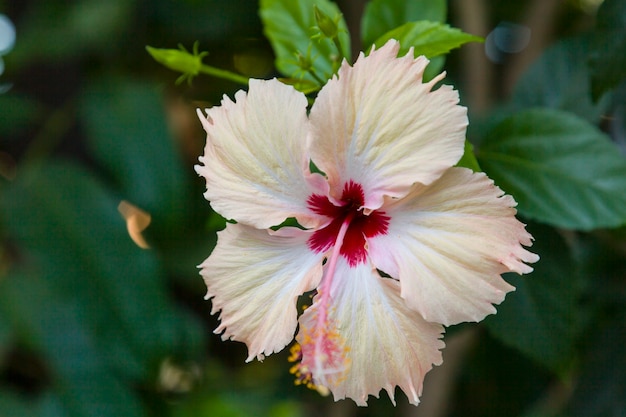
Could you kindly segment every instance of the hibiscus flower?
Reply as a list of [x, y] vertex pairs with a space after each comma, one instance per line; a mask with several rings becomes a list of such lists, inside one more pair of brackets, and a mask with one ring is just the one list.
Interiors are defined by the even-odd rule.
[[[522, 247], [531, 245], [532, 238], [515, 216], [515, 200], [502, 192], [485, 174], [454, 166], [463, 155], [467, 120], [466, 109], [459, 105], [458, 93], [447, 85], [433, 89], [444, 73], [424, 84], [423, 76], [428, 60], [423, 57], [414, 58], [412, 49], [405, 57], [398, 57], [399, 42], [391, 41], [366, 56], [361, 54], [353, 67], [344, 62], [337, 74], [321, 90], [308, 115], [306, 96], [277, 80], [250, 80], [248, 92], [238, 91], [233, 102], [225, 96], [220, 106], [198, 112], [208, 138], [197, 172], [206, 179], [206, 198], [220, 215], [236, 221], [218, 233], [218, 243], [209, 258], [200, 266], [212, 304], [212, 314], [219, 313], [220, 326], [214, 331], [226, 339], [244, 342], [249, 350], [248, 362], [281, 350], [295, 338], [300, 347], [297, 376], [329, 389], [336, 399], [351, 398], [360, 406], [385, 388], [393, 402], [396, 385], [404, 391], [411, 403], [418, 404], [425, 373], [442, 362], [443, 327], [466, 321], [481, 321], [514, 288], [500, 277], [505, 272], [529, 273], [538, 257]], [[311, 306], [298, 317], [297, 300], [303, 293], [316, 290]], [[289, 219], [301, 227], [280, 227]]]

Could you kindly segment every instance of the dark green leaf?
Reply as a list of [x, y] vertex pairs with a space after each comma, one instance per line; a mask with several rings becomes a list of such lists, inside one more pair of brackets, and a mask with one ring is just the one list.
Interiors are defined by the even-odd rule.
[[409, 48], [413, 47], [415, 56], [422, 55], [430, 58], [446, 54], [451, 50], [469, 42], [482, 42], [482, 38], [462, 32], [460, 30], [441, 23], [428, 21], [420, 21], [407, 23], [386, 33], [377, 39], [374, 43], [379, 48], [391, 39], [395, 39], [399, 41], [401, 46], [399, 55], [405, 55]]
[[626, 357], [623, 350], [626, 343], [626, 314], [622, 311], [608, 324], [590, 333], [592, 348], [586, 358], [579, 377], [579, 381], [572, 395], [572, 400], [569, 406], [567, 415], [573, 417], [622, 417], [626, 409]]
[[8, 391], [0, 392], [0, 415], [16, 417], [32, 417], [35, 412], [35, 408], [32, 403], [32, 401], [28, 401], [24, 398], [20, 398], [18, 395], [9, 393]]
[[598, 103], [593, 103], [591, 98], [590, 75], [587, 63], [589, 54], [594, 48], [592, 40], [589, 36], [580, 36], [575, 38], [560, 41], [546, 50], [538, 60], [526, 71], [517, 84], [512, 99], [514, 109], [525, 109], [535, 107], [546, 107], [569, 111], [597, 126], [601, 118], [606, 112], [610, 103], [610, 97], [605, 97]]
[[594, 100], [598, 100], [603, 94], [613, 88], [626, 79], [626, 0], [606, 0], [599, 9], [597, 20], [597, 27], [594, 33], [595, 38], [593, 51], [590, 55], [591, 79], [592, 92]]
[[[476, 324], [460, 325], [465, 328], [466, 336], [473, 339], [457, 378], [455, 396], [463, 405], [455, 404], [453, 410], [461, 410], [447, 414], [451, 416], [530, 417], [521, 413], [530, 405], [537, 402], [550, 381], [554, 379], [554, 374], [542, 365], [513, 347], [507, 345], [485, 333], [477, 332]], [[556, 416], [536, 415], [535, 417], [554, 417]], [[450, 337], [446, 334], [449, 344], [453, 343]], [[444, 357], [445, 366], [450, 366], [450, 361], [446, 362]], [[446, 349], [454, 348], [447, 345]]]
[[[131, 82], [120, 79], [106, 79], [94, 84], [84, 93], [81, 109], [88, 133], [88, 144], [97, 160], [106, 168], [115, 179], [121, 190], [122, 197], [150, 213], [158, 226], [162, 222], [173, 226], [184, 219], [184, 206], [188, 193], [187, 185], [181, 160], [165, 122], [161, 98], [152, 88], [138, 81]], [[192, 167], [186, 168], [191, 173]]]
[[0, 391], [0, 415], [14, 417], [64, 417], [68, 415], [67, 410], [63, 410], [63, 407], [57, 395], [50, 392], [46, 392], [35, 400], [29, 395], [22, 395], [6, 390]]
[[0, 357], [1, 359], [9, 348], [12, 341], [13, 331], [9, 322], [7, 318], [4, 313], [0, 310]]
[[496, 183], [514, 196], [519, 204], [518, 209], [524, 216], [564, 228], [587, 230], [604, 227], [614, 227], [626, 223], [626, 159], [604, 134], [584, 120], [565, 112], [549, 109], [532, 109], [513, 115], [498, 125], [486, 136], [477, 152], [477, 156], [481, 166]]
[[[104, 2], [93, 0], [82, 0], [73, 2], [44, 2], [35, 7], [30, 7], [21, 22], [15, 49], [11, 53], [12, 62], [16, 66], [21, 66], [32, 60], [44, 58], [53, 61], [61, 61], [86, 52], [92, 53], [97, 50], [109, 52], [113, 45], [119, 44], [119, 39], [129, 25], [134, 1], [116, 0]], [[45, 36], [41, 36], [41, 28], [45, 28]]]
[[480, 172], [482, 171], [475, 156], [474, 151], [474, 147], [470, 142], [466, 140], [464, 150], [464, 154], [456, 165], [456, 166], [468, 168], [475, 172]]
[[171, 415], [175, 417], [213, 416], [228, 417], [246, 417], [250, 415], [245, 410], [245, 404], [248, 402], [228, 401], [222, 396], [211, 394], [201, 397], [196, 397], [182, 404], [178, 404], [173, 410]]
[[[24, 168], [6, 192], [6, 204], [1, 205], [2, 218], [10, 219], [6, 232], [16, 241], [31, 267], [37, 269], [54, 295], [62, 298], [70, 311], [68, 320], [80, 320], [80, 326], [94, 333], [83, 336], [93, 340], [106, 362], [120, 374], [133, 379], [143, 379], [155, 368], [164, 355], [172, 354], [183, 330], [166, 293], [166, 286], [154, 252], [139, 249], [131, 240], [126, 230], [126, 224], [117, 210], [118, 200], [112, 197], [95, 178], [86, 171], [70, 164], [57, 162], [44, 165], [35, 173]], [[65, 337], [52, 325], [41, 330], [50, 332], [39, 336], [48, 338]], [[23, 312], [39, 317], [43, 312], [35, 310]], [[28, 308], [46, 307], [43, 301]]]
[[523, 277], [511, 274], [506, 275], [507, 281], [516, 287], [516, 291], [507, 295], [506, 299], [498, 308], [498, 313], [494, 316], [490, 316], [485, 320], [485, 324], [493, 335], [508, 345], [514, 347], [555, 372], [563, 372], [571, 363], [574, 353], [574, 345], [580, 324], [577, 314], [581, 286], [569, 251], [563, 239], [551, 229], [532, 225], [527, 228], [535, 238], [535, 244], [531, 249], [542, 257], [534, 266], [535, 270], [531, 275]]
[[607, 122], [607, 129], [614, 143], [619, 147], [623, 154], [626, 154], [626, 105], [620, 105], [617, 103], [626, 103], [626, 83], [624, 83], [614, 91], [613, 98], [614, 103], [618, 105], [616, 107], [613, 111], [611, 116]]
[[14, 94], [10, 93], [0, 94], [0, 113], [2, 116], [2, 123], [0, 123], [0, 134], [2, 138], [0, 142], [4, 142], [8, 139], [10, 135], [14, 135], [19, 133], [25, 129], [33, 126], [35, 121], [43, 115], [43, 107], [37, 102], [24, 96]]
[[[580, 334], [577, 345], [578, 354], [576, 365], [563, 388], [567, 393], [570, 405], [558, 416], [567, 417], [592, 417], [621, 416], [626, 408], [626, 375], [623, 371], [626, 367], [626, 358], [623, 347], [626, 342], [626, 289], [624, 278], [626, 274], [626, 258], [624, 248], [626, 228], [622, 227], [618, 229], [586, 234], [567, 235], [574, 249], [572, 253], [580, 267], [584, 288], [582, 304], [577, 307], [576, 315], [583, 319], [584, 327]], [[531, 415], [551, 417], [553, 414], [544, 413]]]
[[444, 22], [447, 11], [447, 5], [445, 0], [372, 0], [366, 5], [361, 24], [362, 38], [364, 49], [368, 49], [375, 41], [386, 33], [406, 23], [415, 21], [426, 20], [437, 22]]
[[304, 71], [298, 63], [298, 54], [310, 59], [313, 69], [318, 77], [324, 82], [332, 76], [334, 67], [334, 61], [339, 62], [340, 54], [350, 60], [350, 42], [347, 27], [342, 17], [339, 22], [340, 33], [339, 38], [343, 50], [339, 53], [332, 41], [326, 38], [310, 39], [316, 34], [314, 9], [315, 5], [324, 13], [332, 18], [338, 16], [340, 12], [335, 4], [327, 0], [261, 0], [260, 15], [264, 25], [264, 32], [273, 47], [276, 57], [276, 66], [280, 72], [291, 78], [302, 79], [319, 83], [311, 74]]
[[21, 332], [25, 332], [34, 348], [40, 351], [47, 360], [53, 374], [53, 384], [60, 396], [61, 400], [69, 415], [95, 417], [142, 416], [140, 403], [103, 360], [94, 336], [96, 332], [84, 319], [83, 314], [74, 303], [65, 301], [69, 294], [59, 293], [52, 288], [56, 283], [39, 274], [16, 273], [2, 281], [0, 296], [2, 309], [13, 318], [14, 322]]

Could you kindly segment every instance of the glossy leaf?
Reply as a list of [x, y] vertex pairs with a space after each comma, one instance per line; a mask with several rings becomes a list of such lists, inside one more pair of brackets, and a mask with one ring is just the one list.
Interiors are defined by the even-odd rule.
[[[334, 70], [333, 58], [340, 58], [336, 48], [332, 41], [326, 38], [311, 39], [316, 33], [315, 27], [316, 23], [314, 12], [315, 5], [324, 13], [334, 19], [340, 12], [335, 4], [327, 0], [260, 0], [260, 15], [264, 25], [264, 33], [269, 40], [276, 56], [276, 66], [281, 73], [290, 78], [309, 80], [321, 84], [311, 74], [306, 72], [298, 62], [298, 54], [309, 60], [317, 76], [324, 82], [332, 76]], [[341, 54], [350, 61], [350, 43], [347, 26], [342, 17], [339, 22], [339, 37], [342, 48]]]
[[420, 21], [416, 22], [410, 22], [388, 32], [376, 39], [374, 43], [377, 47], [382, 47], [389, 39], [395, 39], [399, 41], [401, 45], [399, 55], [404, 55], [408, 51], [410, 47], [414, 47], [414, 56], [423, 55], [430, 58], [446, 54], [451, 50], [469, 42], [481, 42], [482, 38], [465, 33], [460, 30], [441, 23], [428, 21]]
[[560, 227], [572, 229], [587, 230], [604, 227], [615, 227], [626, 223], [626, 159], [604, 134], [584, 120], [565, 112], [548, 109], [531, 109], [514, 115], [506, 119], [487, 134], [476, 154], [482, 168], [503, 189], [514, 196], [518, 203], [518, 209], [524, 216]]
[[447, 11], [447, 4], [445, 0], [372, 0], [366, 5], [361, 24], [363, 47], [367, 50], [375, 41], [386, 33], [406, 23], [415, 21], [426, 20], [437, 22], [444, 22]]
[[516, 287], [516, 291], [508, 294], [504, 302], [497, 309], [497, 314], [486, 319], [485, 324], [492, 334], [506, 344], [515, 348], [557, 373], [565, 371], [573, 359], [575, 343], [581, 323], [577, 315], [579, 299], [582, 287], [569, 251], [562, 237], [550, 228], [530, 225], [528, 229], [536, 239], [532, 250], [540, 255], [541, 260], [532, 266], [536, 269], [528, 276], [509, 274], [505, 276], [507, 281]]
[[594, 48], [592, 40], [589, 36], [580, 36], [557, 42], [543, 53], [522, 76], [516, 85], [511, 99], [514, 109], [518, 110], [536, 107], [546, 107], [568, 111], [595, 124], [599, 123], [603, 115], [607, 113], [610, 97], [606, 96], [597, 103], [592, 102], [591, 94], [590, 71], [588, 65], [588, 55]]

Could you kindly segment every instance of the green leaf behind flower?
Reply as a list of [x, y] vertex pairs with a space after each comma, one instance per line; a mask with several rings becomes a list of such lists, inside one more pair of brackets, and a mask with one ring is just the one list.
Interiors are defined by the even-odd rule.
[[483, 38], [465, 33], [460, 30], [441, 23], [429, 21], [419, 21], [415, 22], [410, 22], [388, 32], [376, 39], [374, 43], [379, 48], [391, 39], [395, 39], [399, 41], [401, 45], [399, 55], [404, 55], [413, 46], [415, 56], [422, 55], [431, 58], [449, 53], [449, 51], [469, 42], [482, 42]]
[[427, 21], [418, 21], [416, 22], [409, 22], [386, 33], [377, 39], [374, 43], [377, 48], [381, 46], [391, 39], [395, 39], [399, 41], [401, 46], [399, 53], [400, 56], [405, 55], [412, 46], [414, 49], [414, 56], [418, 56], [423, 55], [432, 60], [426, 69], [424, 79], [429, 80], [441, 72], [445, 61], [445, 56], [449, 51], [469, 42], [482, 42], [482, 38], [468, 34], [442, 23]]
[[[314, 6], [332, 18], [341, 15], [338, 7], [333, 3], [327, 0], [260, 0], [260, 15], [264, 25], [264, 33], [269, 40], [276, 56], [276, 66], [279, 71], [288, 77], [298, 79], [303, 79], [321, 84], [325, 83], [332, 75], [343, 57], [350, 59], [350, 43], [348, 29], [342, 16], [339, 20], [339, 35], [342, 51], [338, 51], [330, 39], [323, 37], [312, 39], [317, 33]], [[306, 68], [308, 64], [316, 75], [312, 75]], [[298, 53], [301, 57], [299, 63]]]
[[367, 50], [375, 41], [386, 33], [408, 22], [426, 20], [437, 22], [442, 22], [446, 19], [447, 3], [443, 0], [372, 0], [366, 5], [361, 23], [362, 39], [364, 47]]
[[498, 314], [487, 317], [484, 323], [493, 335], [508, 345], [517, 349], [553, 371], [561, 374], [567, 371], [575, 354], [574, 347], [582, 321], [578, 315], [578, 304], [582, 286], [568, 248], [562, 237], [551, 228], [537, 225], [529, 225], [528, 230], [535, 238], [535, 243], [530, 250], [540, 255], [541, 260], [532, 266], [536, 269], [528, 277], [511, 274], [505, 275], [507, 281], [517, 288], [514, 292], [508, 294], [505, 301], [497, 307]]
[[584, 35], [559, 41], [545, 51], [522, 76], [516, 85], [511, 101], [515, 110], [520, 110], [535, 107], [548, 107], [568, 111], [597, 125], [602, 117], [606, 112], [611, 101], [609, 95], [605, 96], [597, 103], [592, 102], [591, 94], [590, 71], [588, 64], [588, 56], [595, 49], [591, 36]]
[[470, 142], [466, 140], [464, 147], [464, 154], [455, 166], [468, 168], [475, 172], [480, 172], [482, 171], [474, 153], [474, 147]]
[[519, 204], [518, 209], [524, 216], [559, 227], [583, 230], [605, 227], [615, 227], [626, 223], [626, 158], [606, 136], [586, 121], [569, 113], [551, 109], [531, 109], [514, 115], [506, 119], [487, 134], [476, 154], [482, 167], [497, 184], [514, 196]]

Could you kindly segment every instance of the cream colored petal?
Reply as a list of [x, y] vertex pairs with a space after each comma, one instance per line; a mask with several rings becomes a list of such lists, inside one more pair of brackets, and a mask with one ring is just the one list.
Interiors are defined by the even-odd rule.
[[207, 188], [205, 196], [215, 210], [225, 217], [260, 228], [266, 228], [280, 224], [288, 217], [297, 217], [302, 225], [315, 226], [319, 218], [307, 208], [306, 202], [314, 186], [308, 179], [309, 158], [305, 151], [308, 123], [306, 112], [307, 101], [304, 95], [274, 79], [267, 81], [252, 79], [250, 83], [249, 92], [240, 91], [235, 94], [235, 103], [225, 96], [220, 106], [207, 109], [205, 116], [198, 112], [207, 134], [207, 141], [204, 152], [195, 170], [206, 179]]
[[435, 365], [441, 364], [442, 358], [440, 350], [445, 346], [442, 340], [443, 326], [427, 322], [416, 312], [409, 309], [400, 295], [400, 287], [397, 281], [380, 277], [372, 267], [364, 263], [351, 269], [342, 257], [338, 264], [332, 292], [332, 305], [329, 310], [328, 330], [342, 345], [345, 356], [344, 369], [319, 369], [318, 364], [325, 362], [311, 356], [311, 350], [307, 345], [307, 331], [315, 325], [320, 306], [314, 302], [300, 318], [300, 330], [296, 338], [302, 347], [303, 357], [302, 364], [312, 371], [315, 382], [330, 389], [336, 399], [351, 398], [360, 406], [366, 405], [369, 395], [377, 396], [384, 388], [393, 402], [396, 385], [403, 390], [412, 404], [418, 404], [425, 374]]
[[322, 254], [315, 254], [308, 249], [306, 241], [310, 234], [303, 231], [273, 236], [266, 231], [239, 224], [228, 224], [225, 230], [218, 233], [218, 243], [210, 257], [199, 266], [208, 290], [205, 298], [212, 299], [212, 314], [219, 312], [221, 322], [215, 333], [222, 333], [222, 340], [230, 339], [246, 343], [249, 353], [248, 362], [255, 357], [261, 360], [267, 355], [279, 351], [293, 339], [297, 323], [296, 303], [298, 296], [316, 287], [322, 275]]
[[391, 218], [388, 233], [368, 240], [369, 252], [375, 266], [400, 280], [403, 297], [411, 308], [421, 313], [425, 320], [450, 325], [466, 321], [479, 321], [496, 311], [493, 304], [499, 304], [508, 292], [515, 289], [499, 276], [506, 272], [529, 273], [533, 269], [525, 263], [537, 262], [538, 256], [521, 247], [532, 245], [532, 237], [515, 217], [515, 202], [511, 196], [505, 195], [484, 173], [476, 173], [464, 168], [451, 168], [438, 181], [427, 187], [417, 185], [405, 199], [389, 203], [383, 208]]
[[402, 197], [408, 193], [413, 183], [429, 184], [441, 176], [444, 170], [454, 165], [463, 154], [466, 127], [468, 123], [466, 108], [459, 106], [459, 94], [447, 85], [432, 91], [434, 85], [443, 75], [428, 83], [421, 82], [428, 60], [423, 57], [414, 58], [412, 50], [405, 56], [398, 59], [399, 44], [393, 39], [366, 57], [361, 55], [352, 68], [345, 61], [338, 73], [320, 92], [310, 114], [311, 128], [309, 147], [313, 161], [328, 177], [335, 197], [339, 198], [345, 182], [353, 180], [363, 185], [365, 193], [365, 208], [376, 209], [382, 204], [384, 195]]

